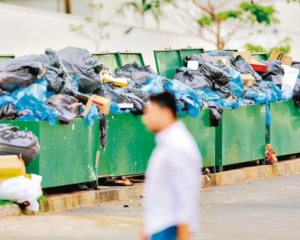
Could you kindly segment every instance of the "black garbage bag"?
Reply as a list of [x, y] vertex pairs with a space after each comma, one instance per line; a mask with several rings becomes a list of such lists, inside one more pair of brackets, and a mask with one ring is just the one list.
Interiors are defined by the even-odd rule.
[[30, 164], [36, 157], [39, 152], [40, 147], [38, 141], [37, 137], [30, 131], [24, 130], [26, 131], [19, 131], [19, 127], [13, 126], [9, 124], [0, 124], [0, 155], [22, 155], [22, 157], [25, 162], [26, 166]]
[[253, 69], [241, 55], [236, 56], [235, 65], [238, 71], [243, 74], [249, 74], [253, 75], [253, 76], [257, 81], [261, 81], [262, 79], [262, 77], [256, 72]]
[[105, 115], [101, 112], [99, 108], [98, 107], [98, 111], [100, 120], [100, 133], [101, 133], [100, 137], [99, 141], [100, 139], [100, 145], [103, 150], [105, 150], [106, 145], [107, 141], [107, 121]]
[[133, 89], [127, 88], [127, 93], [131, 93], [138, 97], [139, 98], [144, 102], [145, 102], [145, 103], [149, 101], [150, 97], [149, 94], [141, 89]]
[[209, 101], [208, 106], [210, 109], [210, 117], [211, 125], [214, 127], [220, 126], [219, 125], [221, 121], [221, 116], [223, 113], [223, 109], [215, 104], [214, 102], [210, 102]]
[[0, 119], [3, 120], [12, 120], [17, 118], [18, 116], [18, 111], [15, 109], [13, 104], [9, 104], [2, 106], [0, 109]]
[[214, 90], [220, 95], [222, 99], [227, 98], [232, 94], [232, 90], [231, 85], [227, 84], [227, 85], [219, 87], [219, 88]]
[[56, 111], [58, 114], [58, 120], [62, 123], [70, 124], [79, 114], [82, 103], [78, 103], [77, 99], [71, 96], [60, 94], [56, 94], [58, 95], [53, 95], [48, 98], [47, 99], [47, 105], [53, 107]]
[[202, 55], [196, 54], [191, 54], [193, 55], [189, 55], [185, 57], [183, 64], [184, 67], [187, 67], [188, 65], [188, 61], [198, 61], [198, 67], [202, 66], [206, 61], [200, 56]]
[[144, 107], [145, 103], [138, 97], [131, 93], [125, 93], [126, 96], [134, 106], [132, 110], [132, 113], [138, 115], [142, 115], [144, 112]]
[[104, 83], [101, 87], [101, 88], [94, 92], [97, 94], [97, 95], [109, 98], [114, 102], [117, 103], [130, 103], [129, 99], [126, 97], [124, 88], [118, 88], [112, 85]]
[[294, 87], [293, 92], [293, 98], [295, 106], [296, 107], [300, 107], [300, 81], [298, 78], [297, 81]]
[[230, 58], [231, 64], [231, 65], [235, 66], [235, 62], [236, 60], [234, 54], [232, 52], [220, 50], [221, 51], [213, 51], [208, 54], [210, 56], [228, 57]]
[[151, 69], [149, 65], [147, 66], [141, 66], [134, 62], [134, 63], [123, 65], [125, 66], [120, 67], [115, 69], [115, 73], [116, 77], [125, 78], [127, 78], [133, 81], [138, 85], [140, 85], [145, 84], [146, 80], [153, 75], [157, 75], [153, 69]]
[[97, 89], [101, 87], [102, 82], [99, 75], [103, 68], [103, 65], [100, 60], [93, 58], [88, 50], [84, 49], [76, 48], [72, 47], [68, 47], [58, 51], [58, 55], [61, 59], [64, 66], [71, 74], [75, 76], [79, 86], [79, 91], [83, 93], [93, 93]]
[[227, 67], [222, 66], [208, 63], [205, 63], [197, 70], [209, 79], [214, 83], [220, 86], [223, 86], [229, 83], [231, 78], [230, 79], [230, 74], [227, 72], [223, 70], [227, 68]]
[[11, 59], [0, 63], [0, 88], [7, 91], [12, 92], [20, 88], [25, 87], [30, 84], [34, 80], [43, 76], [44, 74], [44, 70], [42, 64], [37, 62], [25, 60], [21, 58], [14, 58], [16, 59]]
[[295, 68], [299, 70], [300, 70], [300, 62], [294, 61], [293, 60], [291, 67]]
[[268, 66], [267, 71], [268, 72], [262, 73], [261, 72], [262, 79], [270, 81], [277, 85], [281, 86], [282, 82], [282, 78], [284, 75], [284, 69], [281, 62], [276, 60], [274, 61], [269, 60], [267, 61], [260, 61], [263, 63], [267, 65]]
[[210, 79], [209, 79], [201, 73], [197, 71], [188, 69], [186, 68], [179, 68], [176, 70], [176, 74], [174, 75], [174, 79], [176, 79], [184, 83], [194, 89], [207, 88], [211, 89], [213, 88], [213, 84]]

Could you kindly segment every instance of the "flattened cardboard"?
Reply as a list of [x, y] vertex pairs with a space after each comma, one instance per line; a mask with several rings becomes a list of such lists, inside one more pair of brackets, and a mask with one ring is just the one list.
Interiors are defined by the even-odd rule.
[[0, 156], [0, 183], [1, 183], [6, 180], [14, 177], [18, 177], [26, 174], [26, 170], [24, 161], [22, 160], [21, 156], [19, 157], [16, 155], [3, 155], [5, 156]]
[[292, 57], [276, 49], [272, 51], [270, 55], [268, 60], [277, 60], [281, 61], [284, 65], [289, 66], [291, 66], [292, 62]]

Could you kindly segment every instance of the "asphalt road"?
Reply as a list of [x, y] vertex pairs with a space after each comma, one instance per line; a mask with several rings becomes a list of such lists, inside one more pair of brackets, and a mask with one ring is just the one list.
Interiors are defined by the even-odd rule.
[[[300, 239], [300, 174], [276, 178], [210, 188], [203, 191], [199, 201], [201, 209], [199, 230], [194, 239], [201, 240], [276, 240], [287, 239], [292, 240]], [[128, 202], [114, 202], [90, 208], [82, 208], [75, 210], [56, 213], [40, 214], [32, 216], [11, 217], [0, 219], [0, 240], [33, 240], [37, 239], [54, 240], [72, 240], [76, 239], [103, 240], [138, 240], [142, 222], [142, 209], [141, 200], [133, 200]], [[129, 208], [124, 208], [125, 203]]]

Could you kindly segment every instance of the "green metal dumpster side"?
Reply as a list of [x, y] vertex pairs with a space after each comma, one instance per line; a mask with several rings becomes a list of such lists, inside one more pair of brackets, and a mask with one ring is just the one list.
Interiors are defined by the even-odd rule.
[[205, 109], [200, 112], [200, 114], [198, 118], [193, 118], [184, 113], [186, 115], [181, 115], [180, 120], [185, 123], [185, 124], [196, 141], [199, 149], [201, 153], [203, 162], [203, 167], [215, 167], [215, 148], [216, 132], [216, 128], [212, 127], [211, 128], [210, 117], [210, 111], [209, 109]]
[[181, 53], [182, 65], [183, 67], [183, 62], [186, 56], [188, 56], [194, 54], [199, 54], [204, 53], [204, 49], [202, 48], [187, 48], [185, 49], [181, 49]]
[[128, 64], [135, 62], [142, 66], [146, 65], [144, 63], [144, 61], [141, 53], [135, 53], [125, 52], [121, 52], [117, 55], [119, 55], [119, 59], [120, 59], [121, 66], [125, 66], [123, 65]]
[[176, 69], [182, 66], [182, 63], [180, 50], [154, 50], [154, 54], [156, 65], [158, 75], [164, 76], [165, 77], [169, 79], [173, 79], [174, 74], [176, 73]]
[[265, 105], [252, 105], [248, 106], [239, 107], [237, 111], [233, 110], [229, 108], [225, 108], [223, 113], [221, 122], [216, 131], [216, 165], [221, 172], [223, 170], [223, 166], [247, 162], [264, 159], [265, 137]]
[[300, 153], [300, 108], [296, 108], [293, 101], [292, 100], [288, 101], [285, 101], [273, 103], [270, 103], [270, 111], [272, 118], [271, 124], [269, 128], [269, 138], [268, 142], [272, 144], [272, 147], [275, 151], [277, 156], [280, 156], [297, 153]]
[[145, 174], [149, 158], [155, 145], [154, 135], [147, 131], [146, 127], [143, 125], [141, 116], [135, 116], [132, 114], [115, 114], [113, 115], [106, 115], [108, 127], [107, 138], [107, 145], [105, 151], [101, 151], [98, 170], [98, 176], [119, 176], [141, 174]]
[[263, 53], [253, 53], [251, 54], [252, 58], [253, 58], [257, 60], [263, 60], [264, 61], [268, 60], [267, 54]]
[[0, 62], [1, 62], [11, 59], [15, 58], [15, 56], [13, 55], [0, 55]]
[[98, 59], [106, 66], [110, 68], [114, 72], [115, 69], [121, 66], [121, 64], [118, 53], [116, 52], [114, 53], [106, 53], [92, 54], [93, 57]]
[[44, 188], [48, 188], [87, 182], [92, 182], [98, 180], [96, 168], [96, 154], [99, 148], [99, 138], [100, 134], [99, 129], [99, 119], [95, 119], [93, 127], [90, 129], [84, 123], [84, 119], [75, 119], [72, 124], [64, 125], [58, 122], [53, 126], [44, 121], [35, 122], [31, 121], [0, 121], [0, 123], [9, 123], [14, 126], [19, 126], [20, 130], [28, 130], [33, 132], [38, 138], [40, 146], [40, 151], [36, 159], [26, 167], [27, 173], [32, 173], [41, 175], [43, 177], [42, 186]]

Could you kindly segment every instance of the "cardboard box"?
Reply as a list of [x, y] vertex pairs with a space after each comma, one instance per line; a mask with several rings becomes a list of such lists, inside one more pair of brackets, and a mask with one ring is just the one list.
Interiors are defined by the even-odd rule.
[[277, 60], [281, 61], [284, 65], [291, 66], [292, 62], [292, 57], [280, 51], [275, 49], [275, 50], [272, 51], [270, 55], [268, 60]]
[[251, 58], [249, 63], [256, 72], [267, 72], [268, 66], [262, 63], [255, 59]]
[[1, 183], [6, 180], [14, 177], [18, 177], [26, 174], [26, 170], [24, 161], [22, 160], [21, 156], [19, 157], [16, 155], [3, 155], [5, 156], [0, 156], [0, 183]]
[[89, 111], [91, 107], [91, 106], [93, 102], [96, 106], [100, 107], [101, 111], [105, 114], [109, 114], [111, 100], [112, 99], [108, 98], [93, 94], [90, 98], [88, 95], [80, 94], [76, 94], [76, 96], [75, 97], [81, 102], [85, 104], [85, 109], [83, 113], [81, 114], [85, 117]]
[[244, 86], [247, 87], [253, 87], [253, 86], [255, 82], [255, 78], [250, 74], [241, 74], [241, 77], [244, 83]]
[[250, 62], [251, 58], [251, 52], [249, 51], [243, 51], [241, 52], [235, 52], [233, 53], [235, 57], [239, 56], [239, 55], [243, 57], [246, 61], [248, 63]]

